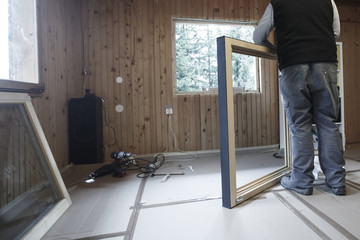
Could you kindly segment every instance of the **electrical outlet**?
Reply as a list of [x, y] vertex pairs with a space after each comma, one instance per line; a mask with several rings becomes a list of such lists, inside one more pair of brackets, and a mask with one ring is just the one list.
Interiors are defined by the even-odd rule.
[[169, 115], [173, 114], [173, 110], [172, 106], [165, 106], [165, 112], [168, 116]]

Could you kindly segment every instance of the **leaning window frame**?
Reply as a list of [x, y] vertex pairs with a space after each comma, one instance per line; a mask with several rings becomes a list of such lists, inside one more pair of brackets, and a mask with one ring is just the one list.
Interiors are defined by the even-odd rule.
[[[252, 21], [237, 21], [215, 20], [198, 19], [184, 18], [172, 18], [172, 55], [174, 60], [172, 66], [173, 72], [172, 70], [173, 80], [173, 91], [175, 95], [195, 95], [199, 94], [203, 95], [210, 94], [218, 94], [218, 88], [210, 88], [206, 91], [185, 91], [181, 92], [177, 90], [176, 61], [176, 23], [196, 23], [207, 24], [205, 23], [212, 24], [222, 24], [227, 25], [225, 24], [240, 25], [251, 25], [256, 26], [258, 22]], [[260, 70], [261, 72], [260, 63], [260, 58], [256, 57], [255, 59], [256, 69], [256, 90], [243, 90], [238, 88], [234, 88], [234, 94], [244, 94], [253, 93], [251, 94], [261, 93], [261, 89], [262, 89], [261, 85]]]
[[45, 89], [44, 84], [40, 81], [39, 62], [39, 42], [38, 21], [39, 17], [38, 10], [38, 0], [30, 0], [33, 2], [34, 14], [34, 32], [36, 33], [36, 37], [34, 39], [34, 51], [35, 55], [33, 56], [35, 61], [35, 65], [34, 78], [38, 82], [27, 82], [22, 79], [6, 79], [0, 78], [0, 92], [16, 92], [21, 93], [38, 94], [43, 93]]
[[282, 113], [284, 120], [280, 126], [283, 130], [284, 146], [284, 165], [276, 170], [269, 173], [240, 187], [236, 186], [236, 167], [235, 144], [234, 109], [234, 97], [231, 77], [232, 69], [231, 59], [232, 57], [231, 53], [234, 52], [241, 54], [248, 55], [271, 60], [277, 60], [277, 55], [275, 50], [262, 46], [223, 36], [217, 39], [219, 68], [218, 76], [219, 86], [219, 104], [220, 144], [220, 157], [221, 167], [222, 189], [222, 199], [223, 207], [228, 208], [232, 208], [261, 192], [278, 183], [282, 177], [290, 172], [292, 168], [291, 143], [290, 138], [290, 132], [284, 109]]

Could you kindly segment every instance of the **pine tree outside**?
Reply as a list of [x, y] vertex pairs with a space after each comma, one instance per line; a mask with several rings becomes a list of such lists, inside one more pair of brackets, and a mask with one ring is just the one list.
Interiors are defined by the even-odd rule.
[[[252, 37], [255, 25], [247, 24], [241, 24], [221, 22], [203, 22], [186, 20], [175, 20], [176, 57], [176, 87], [177, 93], [192, 92], [217, 92], [218, 83], [217, 66], [217, 51], [216, 40], [218, 37], [225, 36], [249, 42], [253, 42]], [[258, 63], [258, 58], [233, 53], [232, 57], [233, 77], [233, 86], [235, 91], [248, 92], [259, 92]]]

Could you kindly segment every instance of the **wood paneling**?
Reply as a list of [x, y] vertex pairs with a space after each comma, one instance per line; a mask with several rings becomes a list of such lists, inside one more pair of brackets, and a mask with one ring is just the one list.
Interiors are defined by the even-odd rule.
[[[211, 94], [174, 95], [174, 51], [172, 18], [212, 19], [249, 21], [258, 19], [266, 7], [266, 1], [243, 1], [243, 13], [235, 17], [238, 7], [233, 0], [226, 1], [212, 0], [206, 1], [174, 0], [170, 1], [165, 0], [114, 1], [110, 0], [103, 2], [96, 1], [95, 5], [94, 14], [86, 14], [83, 18], [84, 23], [89, 17], [88, 42], [94, 43], [87, 46], [86, 57], [90, 73], [86, 87], [90, 89], [98, 96], [104, 99], [105, 113], [110, 125], [115, 127], [121, 149], [138, 154], [175, 151], [173, 138], [167, 122], [171, 121], [173, 130], [177, 138], [178, 147], [185, 151], [219, 149], [218, 106], [218, 95]], [[278, 143], [278, 110], [269, 108], [272, 101], [266, 101], [264, 97], [275, 97], [273, 104], [277, 104], [277, 90], [276, 71], [272, 72], [276, 74], [264, 74], [264, 94], [240, 94], [237, 98], [236, 105], [241, 106], [244, 97], [244, 109], [245, 123], [238, 122], [244, 126], [238, 134], [238, 138], [246, 138], [239, 142], [238, 147], [253, 146]], [[104, 126], [105, 158], [112, 151], [117, 151], [114, 141], [114, 137], [110, 134], [108, 126]], [[174, 107], [174, 115], [166, 116], [164, 107], [169, 105]], [[121, 61], [116, 60], [114, 48], [124, 52]], [[87, 12], [91, 12], [92, 0], [83, 0], [82, 4], [88, 8]], [[115, 104], [123, 104], [124, 112], [120, 113], [114, 112]], [[120, 75], [125, 81], [120, 84], [116, 84], [114, 79]], [[261, 114], [270, 118], [269, 125], [262, 119]], [[260, 107], [266, 103], [268, 107]]]
[[360, 2], [357, 0], [335, 0], [335, 2], [337, 5], [338, 6], [344, 6], [352, 8], [355, 7], [360, 7]]
[[348, 144], [360, 142], [360, 107], [358, 103], [360, 102], [360, 59], [360, 13], [360, 7], [357, 5], [351, 5], [357, 7], [352, 7], [348, 4], [342, 4], [340, 0], [337, 4], [341, 21], [341, 33], [339, 41], [343, 43], [343, 64], [344, 72], [343, 76], [344, 90], [344, 108], [346, 143]]
[[360, 142], [360, 110], [359, 106], [360, 98], [359, 91], [360, 93], [360, 40], [359, 42], [360, 36], [360, 23], [343, 22], [340, 27], [342, 27], [340, 41], [343, 42], [343, 64], [344, 72], [343, 77], [344, 81], [344, 106], [346, 142], [348, 143], [355, 143]]
[[73, 97], [78, 97], [82, 95], [83, 91], [81, 72], [82, 68], [81, 9], [81, 3], [78, 1], [67, 0], [63, 1], [49, 0], [38, 0], [38, 25], [39, 47], [39, 73], [40, 81], [45, 84], [45, 93], [40, 97], [31, 99], [51, 149], [58, 165], [60, 169], [68, 164], [68, 116], [67, 101]]
[[[104, 123], [104, 140], [105, 158], [109, 161], [111, 152], [121, 150], [138, 154], [176, 151], [173, 138], [168, 124], [170, 120], [179, 148], [186, 151], [219, 149], [219, 140], [217, 94], [174, 95], [174, 54], [172, 18], [187, 18], [244, 21], [258, 21], [265, 9], [269, 0], [108, 0], [104, 1], [94, 0], [66, 0], [62, 1], [50, 0], [39, 0], [40, 58], [40, 78], [44, 81], [46, 90], [42, 97], [32, 100], [56, 160], [60, 168], [68, 164], [67, 117], [67, 102], [70, 98], [83, 96], [85, 87], [104, 99], [104, 117], [110, 126], [114, 127], [119, 146], [116, 146], [114, 134], [110, 127]], [[276, 64], [264, 61], [262, 65], [262, 94], [239, 94], [235, 96], [236, 114], [236, 135], [237, 147], [275, 144], [279, 142], [278, 127], [278, 111], [277, 68]], [[346, 132], [348, 142], [360, 142], [359, 115], [358, 107], [355, 103], [359, 102], [359, 43], [359, 24], [358, 8], [352, 8], [344, 5], [339, 7], [343, 30], [340, 41], [344, 42], [344, 76]], [[81, 33], [83, 29], [85, 36], [85, 55], [84, 67], [90, 72], [86, 77], [81, 76], [83, 66]], [[164, 107], [169, 105], [174, 107], [174, 115], [166, 116]], [[124, 105], [124, 111], [118, 114], [114, 109], [117, 104]], [[120, 85], [114, 81], [117, 76], [121, 76], [124, 80]]]

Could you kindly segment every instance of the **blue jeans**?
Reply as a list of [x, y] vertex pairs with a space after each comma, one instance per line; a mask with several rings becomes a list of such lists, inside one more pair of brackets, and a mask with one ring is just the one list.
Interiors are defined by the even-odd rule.
[[295, 187], [306, 188], [311, 188], [314, 180], [312, 172], [314, 165], [314, 149], [312, 131], [312, 124], [315, 123], [318, 134], [318, 142], [319, 160], [321, 168], [325, 175], [327, 184], [333, 187], [340, 187], [345, 186], [345, 177], [346, 173], [344, 168], [345, 162], [343, 156], [343, 152], [341, 135], [335, 122], [338, 116], [340, 107], [339, 98], [339, 92], [337, 86], [337, 63], [310, 63], [308, 64], [299, 64], [287, 67], [281, 70], [280, 83], [280, 90], [283, 98], [284, 106], [290, 129], [293, 165], [293, 167], [290, 178]]

